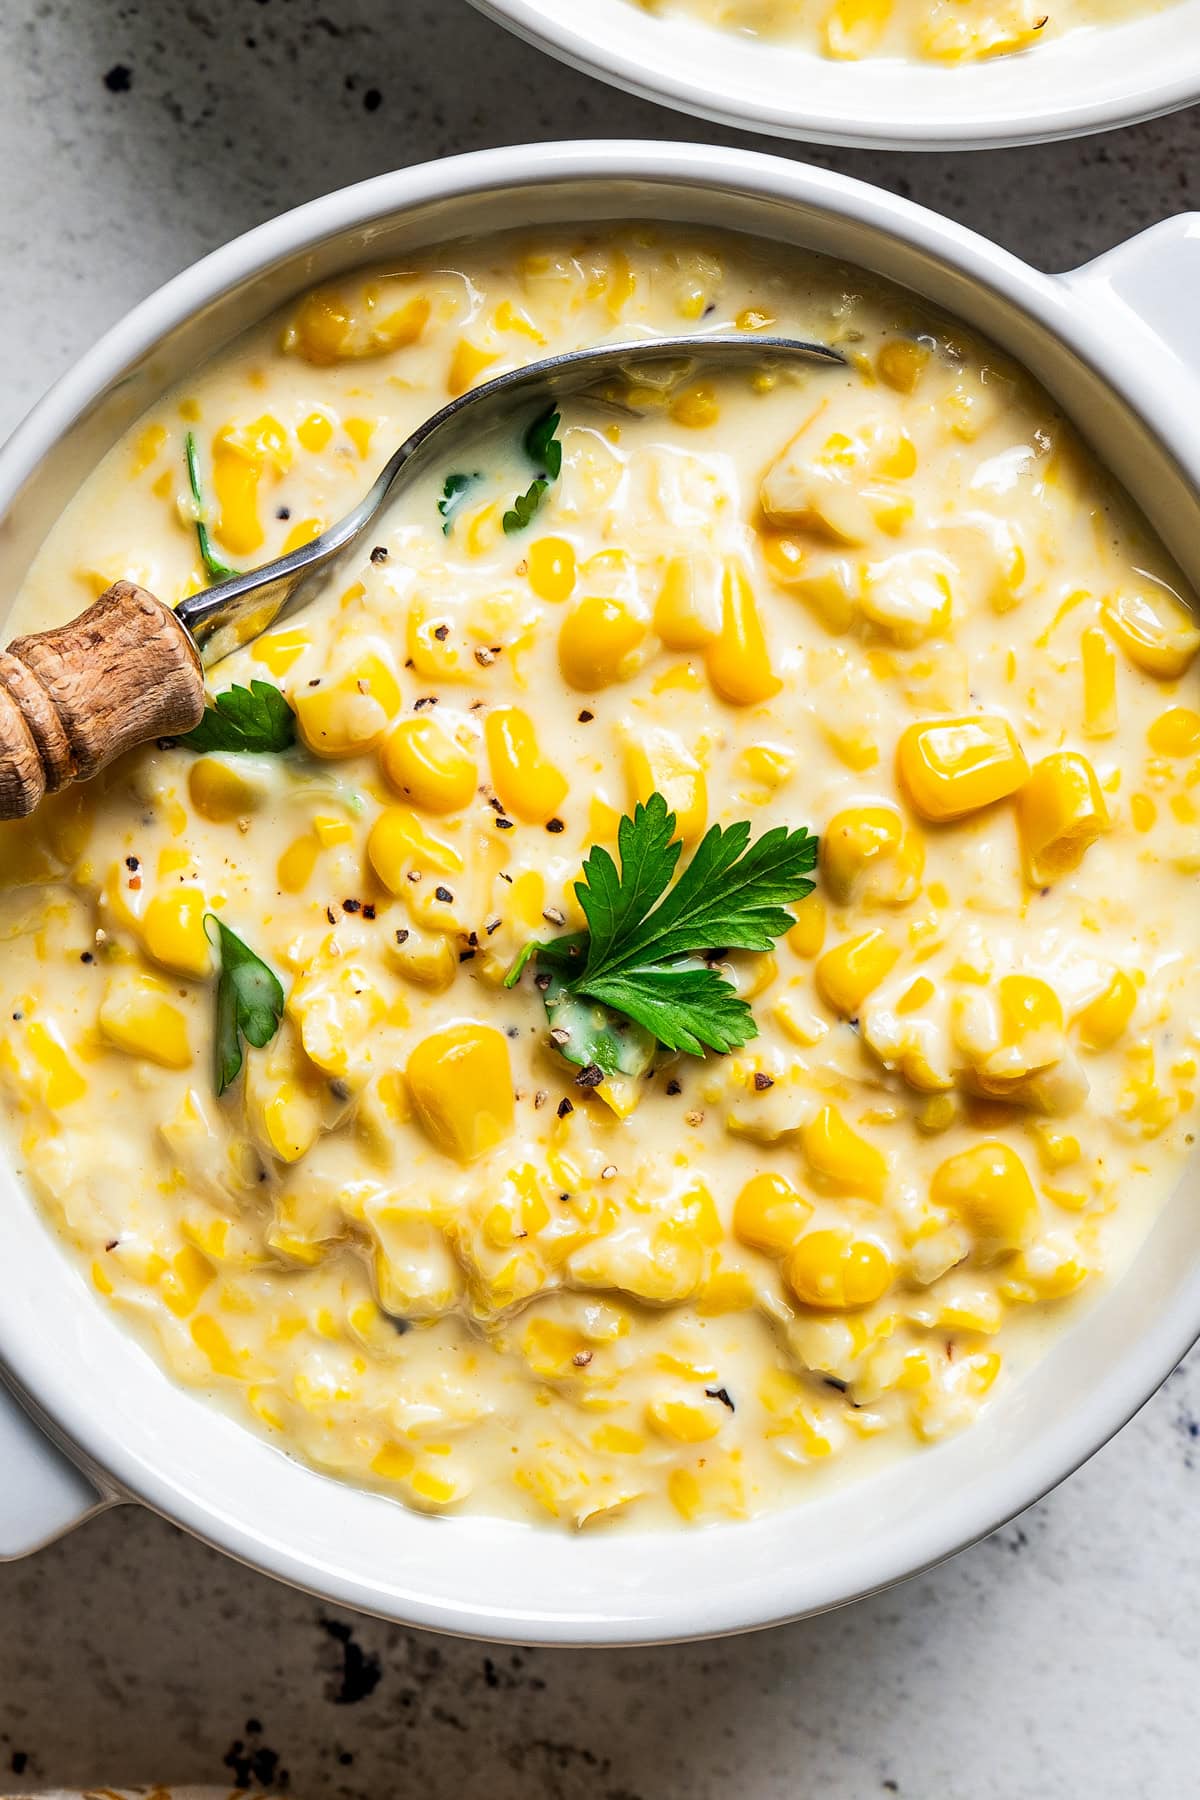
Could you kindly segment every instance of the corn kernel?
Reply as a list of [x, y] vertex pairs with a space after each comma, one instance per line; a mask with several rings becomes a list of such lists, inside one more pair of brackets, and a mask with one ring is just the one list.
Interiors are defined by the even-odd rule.
[[315, 755], [336, 759], [357, 755], [375, 746], [400, 706], [400, 687], [392, 670], [380, 656], [369, 652], [358, 659], [341, 677], [315, 688], [303, 688], [293, 699], [298, 728], [306, 747]]
[[217, 824], [245, 817], [259, 808], [263, 800], [262, 790], [247, 780], [239, 770], [216, 756], [206, 755], [195, 760], [188, 770], [188, 788], [192, 804], [202, 816]]
[[837, 1108], [825, 1105], [801, 1133], [801, 1146], [812, 1175], [837, 1192], [857, 1195], [873, 1200], [881, 1200], [888, 1171], [887, 1161], [882, 1153], [849, 1126]]
[[793, 905], [797, 923], [787, 932], [787, 945], [797, 956], [807, 959], [815, 958], [823, 947], [827, 923], [826, 906], [822, 895], [815, 890]]
[[499, 353], [487, 350], [465, 337], [459, 337], [453, 352], [447, 377], [447, 391], [453, 397], [460, 395], [475, 384], [484, 371], [497, 362]]
[[1137, 990], [1133, 980], [1121, 970], [1115, 970], [1105, 988], [1076, 1015], [1075, 1021], [1083, 1044], [1094, 1052], [1109, 1049], [1126, 1030], [1136, 1008]]
[[784, 1267], [788, 1283], [801, 1304], [824, 1310], [854, 1310], [872, 1304], [886, 1292], [892, 1281], [892, 1261], [885, 1248], [875, 1240], [857, 1236], [846, 1230], [830, 1229], [809, 1233], [794, 1247]]
[[638, 667], [638, 651], [648, 629], [645, 622], [624, 600], [592, 595], [578, 601], [564, 619], [558, 638], [558, 660], [563, 676], [571, 686], [586, 693], [628, 678]]
[[880, 379], [899, 392], [907, 394], [914, 392], [930, 359], [931, 351], [926, 345], [908, 339], [892, 339], [881, 348], [876, 359], [876, 366]]
[[906, 828], [898, 810], [886, 805], [865, 805], [843, 810], [832, 818], [821, 835], [820, 857], [822, 874], [835, 901], [842, 906], [857, 898], [869, 904], [904, 905], [914, 897], [924, 865], [924, 852], [918, 832]]
[[485, 725], [485, 737], [493, 785], [506, 810], [527, 823], [544, 824], [555, 815], [568, 791], [567, 779], [541, 753], [532, 719], [520, 709], [508, 707], [489, 712]]
[[660, 1436], [674, 1442], [691, 1444], [708, 1441], [719, 1433], [721, 1421], [717, 1407], [706, 1409], [686, 1401], [658, 1399], [648, 1403], [645, 1416], [648, 1425]]
[[892, 0], [836, 0], [824, 22], [824, 44], [826, 52], [830, 57], [842, 60], [854, 60], [869, 54], [878, 43], [892, 13]]
[[985, 1255], [1000, 1255], [1017, 1250], [1035, 1234], [1039, 1216], [1038, 1202], [1026, 1169], [1017, 1154], [1000, 1140], [987, 1140], [945, 1160], [935, 1172], [930, 1186], [933, 1203], [953, 1213], [969, 1228]]
[[1101, 628], [1092, 625], [1084, 631], [1081, 638], [1081, 657], [1084, 687], [1084, 734], [1090, 737], [1104, 737], [1112, 735], [1117, 726], [1116, 658], [1109, 639]]
[[739, 565], [731, 564], [725, 568], [722, 583], [722, 620], [720, 634], [707, 648], [705, 660], [710, 682], [719, 696], [731, 704], [742, 706], [759, 704], [779, 692], [782, 685], [772, 666], [769, 650], [748, 578]]
[[313, 834], [307, 833], [292, 841], [280, 855], [277, 865], [277, 879], [280, 887], [287, 893], [300, 893], [307, 885], [314, 871], [320, 847], [319, 842]]
[[690, 429], [703, 429], [712, 426], [719, 417], [720, 409], [715, 395], [712, 389], [701, 384], [683, 391], [673, 401], [670, 408], [670, 415], [674, 422]]
[[1189, 610], [1164, 587], [1149, 585], [1143, 589], [1115, 594], [1105, 599], [1102, 610], [1104, 624], [1130, 661], [1146, 673], [1163, 680], [1177, 679], [1185, 673], [1200, 647], [1200, 632]]
[[1200, 713], [1185, 707], [1173, 707], [1158, 716], [1149, 729], [1148, 738], [1150, 746], [1157, 754], [1174, 758], [1190, 757], [1200, 751]]
[[1092, 765], [1079, 753], [1061, 752], [1045, 758], [1035, 766], [1017, 799], [1017, 817], [1028, 877], [1038, 887], [1076, 869], [1089, 847], [1110, 826], [1108, 811]]
[[1007, 720], [998, 716], [970, 715], [954, 719], [924, 722], [908, 727], [900, 738], [897, 755], [898, 775], [914, 809], [922, 816], [936, 822], [952, 821], [1017, 792], [1028, 776], [1028, 764]]
[[796, 1243], [813, 1210], [812, 1204], [782, 1174], [763, 1172], [750, 1178], [741, 1189], [735, 1201], [732, 1224], [734, 1233], [746, 1246], [777, 1256], [786, 1255]]
[[462, 810], [474, 796], [478, 776], [473, 758], [435, 718], [426, 714], [402, 721], [385, 740], [379, 754], [383, 771], [392, 785], [418, 807], [438, 814]]
[[185, 1014], [168, 999], [168, 988], [151, 976], [134, 976], [129, 979], [118, 977], [109, 982], [98, 1015], [99, 1028], [107, 1042], [124, 1053], [174, 1069], [185, 1069], [192, 1062]]
[[211, 949], [204, 925], [206, 902], [202, 890], [191, 886], [181, 886], [150, 899], [141, 922], [141, 934], [147, 953], [162, 966], [187, 976], [202, 979], [209, 974], [211, 966]]
[[687, 844], [701, 837], [707, 822], [707, 787], [703, 769], [676, 734], [663, 727], [642, 732], [628, 741], [627, 764], [633, 801], [645, 803], [655, 791], [662, 794], [675, 818], [675, 835]]
[[453, 845], [430, 832], [411, 810], [397, 806], [386, 808], [375, 821], [368, 836], [367, 855], [376, 874], [387, 889], [397, 895], [404, 893], [409, 870], [431, 871], [441, 874], [460, 874], [464, 868], [463, 859]]
[[721, 627], [721, 598], [722, 564], [711, 553], [673, 556], [667, 563], [653, 616], [654, 629], [668, 649], [686, 652], [702, 650], [717, 637]]
[[840, 943], [823, 954], [816, 963], [815, 978], [818, 991], [832, 1010], [849, 1019], [857, 1016], [865, 999], [885, 978], [899, 958], [900, 950], [881, 929], [876, 928]]
[[428, 1036], [418, 1044], [409, 1057], [406, 1073], [415, 1116], [438, 1149], [465, 1165], [492, 1151], [512, 1132], [514, 1116], [512, 1078], [506, 1041], [501, 1031], [473, 1022], [463, 1022]]
[[540, 598], [550, 603], [560, 603], [569, 598], [576, 584], [576, 559], [574, 549], [569, 540], [552, 536], [534, 540], [527, 553], [528, 578], [533, 591]]

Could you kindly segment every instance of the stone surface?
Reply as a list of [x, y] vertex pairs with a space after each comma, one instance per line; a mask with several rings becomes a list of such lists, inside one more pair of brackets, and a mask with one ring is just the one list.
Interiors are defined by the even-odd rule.
[[[117, 1510], [32, 1560], [0, 1568], [0, 1789], [102, 1781], [283, 1782], [307, 1800], [531, 1800], [727, 1800], [851, 1800], [894, 1793], [916, 1800], [1158, 1800], [1197, 1792], [1195, 1730], [1200, 1674], [1200, 1571], [1194, 1545], [1200, 1435], [1200, 1364], [1193, 1360], [1103, 1454], [1021, 1520], [939, 1570], [836, 1615], [743, 1640], [651, 1651], [550, 1653], [491, 1650], [352, 1618], [247, 1573], [135, 1508]], [[619, 95], [546, 61], [452, 0], [3, 0], [0, 17], [0, 431], [126, 307], [195, 257], [255, 222], [323, 191], [410, 161], [523, 138], [595, 135], [737, 138]], [[970, 223], [1047, 268], [1065, 267], [1200, 199], [1200, 109], [1125, 133], [1079, 144], [964, 157], [789, 151], [883, 184]]]

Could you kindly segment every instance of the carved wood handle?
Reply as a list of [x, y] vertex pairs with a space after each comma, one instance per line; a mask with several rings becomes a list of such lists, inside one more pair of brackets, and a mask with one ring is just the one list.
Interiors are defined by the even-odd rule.
[[123, 580], [114, 584], [85, 612], [64, 626], [14, 640], [0, 656], [0, 821], [31, 814], [46, 792], [54, 792], [74, 781], [88, 779], [125, 751], [155, 738], [187, 731], [198, 723], [204, 708], [203, 676], [196, 646], [170, 610], [147, 591]]

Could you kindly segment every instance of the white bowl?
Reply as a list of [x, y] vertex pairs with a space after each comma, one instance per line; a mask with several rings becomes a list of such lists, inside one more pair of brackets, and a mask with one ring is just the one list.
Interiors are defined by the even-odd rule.
[[[884, 1586], [949, 1554], [1009, 1518], [1094, 1452], [1150, 1394], [1200, 1332], [1195, 1173], [1169, 1203], [1132, 1267], [966, 1435], [811, 1504], [753, 1522], [674, 1534], [571, 1535], [478, 1518], [428, 1519], [293, 1462], [198, 1395], [175, 1385], [81, 1278], [11, 1170], [0, 1166], [5, 1292], [0, 1312], [0, 1366], [73, 1460], [54, 1452], [0, 1386], [0, 1554], [18, 1554], [104, 1503], [135, 1497], [233, 1555], [324, 1596], [409, 1623], [517, 1642], [598, 1643], [664, 1640], [736, 1631], [823, 1609]], [[302, 286], [367, 260], [502, 226], [649, 216], [752, 231], [845, 258], [908, 286], [994, 337], [1038, 375], [1096, 444], [1192, 574], [1199, 575], [1200, 385], [1189, 362], [1200, 277], [1200, 218], [1174, 219], [1068, 278], [1048, 277], [967, 231], [891, 195], [823, 171], [744, 152], [671, 144], [604, 142], [496, 150], [391, 174], [304, 206], [219, 250], [145, 301], [60, 381], [0, 453], [0, 592], [14, 592], [42, 536], [100, 455], [154, 397], [248, 323]]]
[[1117, 25], [1076, 31], [1027, 53], [952, 67], [887, 57], [839, 62], [799, 47], [648, 14], [627, 0], [472, 0], [481, 11], [564, 62], [636, 94], [733, 127], [828, 144], [906, 150], [970, 149], [1042, 142], [1115, 128], [1179, 109], [1200, 99], [1200, 0], [1182, 0], [1159, 13]]

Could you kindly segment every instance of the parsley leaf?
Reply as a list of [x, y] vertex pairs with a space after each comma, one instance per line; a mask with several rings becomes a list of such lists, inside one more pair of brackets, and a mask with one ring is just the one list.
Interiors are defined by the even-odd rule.
[[552, 481], [557, 480], [562, 469], [562, 445], [555, 435], [562, 416], [552, 407], [532, 421], [523, 438], [524, 452], [539, 474], [529, 487], [503, 515], [502, 523], [505, 534], [512, 534], [528, 526], [539, 507]]
[[472, 485], [482, 478], [479, 471], [471, 473], [454, 472], [446, 477], [441, 498], [437, 501], [437, 510], [444, 520], [442, 528], [444, 535], [450, 535], [455, 517]]
[[185, 437], [185, 457], [189, 484], [196, 511], [195, 526], [200, 553], [207, 573], [213, 581], [220, 581], [234, 576], [240, 572], [223, 563], [213, 550], [205, 519], [206, 508], [200, 480], [197, 451], [194, 433], [188, 430]]
[[539, 477], [530, 486], [525, 493], [517, 497], [512, 508], [505, 511], [502, 517], [503, 531], [509, 535], [527, 527], [537, 511], [542, 499], [549, 486], [547, 478]]
[[220, 956], [220, 972], [217, 987], [214, 1050], [217, 1093], [221, 1096], [236, 1079], [243, 1063], [242, 1039], [254, 1047], [265, 1047], [277, 1032], [285, 1005], [282, 987], [275, 973], [234, 933], [212, 913], [205, 914], [205, 928]]
[[[698, 1055], [737, 1048], [758, 1034], [751, 1010], [724, 976], [699, 955], [717, 950], [765, 951], [795, 923], [788, 906], [811, 891], [819, 841], [805, 829], [773, 828], [751, 845], [749, 822], [711, 827], [678, 880], [671, 885], [683, 847], [674, 834], [676, 820], [662, 795], [655, 793], [617, 828], [620, 866], [603, 846], [591, 849], [575, 890], [588, 922], [588, 931], [525, 946], [505, 980], [512, 987], [531, 957], [536, 956], [548, 1014], [560, 1012], [565, 1000], [598, 1002], [602, 1012], [585, 1023], [586, 1058], [610, 1073], [597, 1044], [612, 1057], [613, 1018], [632, 1024], [666, 1050]], [[576, 1062], [574, 1033], [557, 1047]]]
[[561, 414], [554, 408], [550, 408], [531, 423], [524, 436], [523, 446], [529, 461], [547, 477], [557, 479], [561, 473], [562, 459], [562, 445], [555, 435], [561, 420]]
[[254, 679], [248, 689], [236, 685], [221, 694], [207, 707], [198, 726], [176, 739], [180, 745], [194, 751], [283, 752], [295, 742], [295, 717], [284, 695], [272, 684]]

